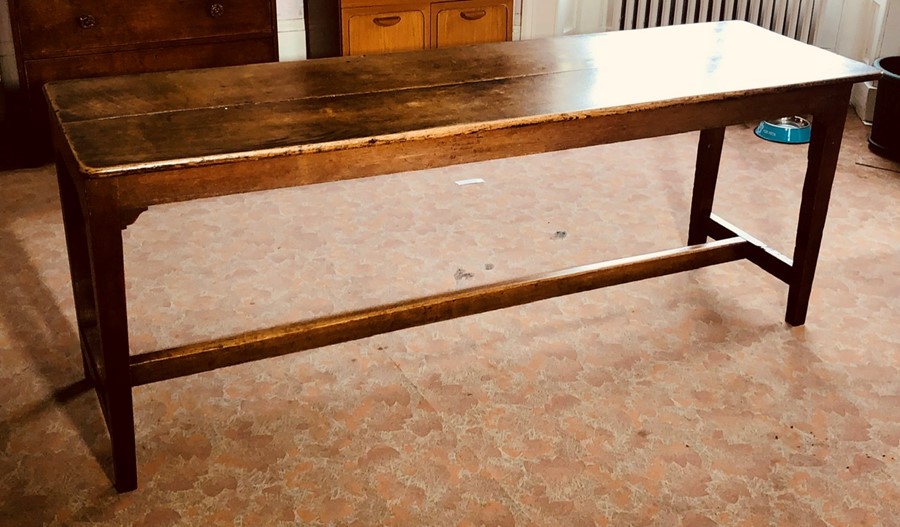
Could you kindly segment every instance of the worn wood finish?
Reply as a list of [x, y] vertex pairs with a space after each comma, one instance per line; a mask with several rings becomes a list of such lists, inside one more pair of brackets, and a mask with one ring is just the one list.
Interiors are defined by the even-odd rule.
[[[29, 99], [35, 103], [30, 105], [30, 118], [35, 125], [44, 128], [47, 122], [47, 109], [45, 104], [35, 102], [42, 101], [41, 87], [47, 82], [62, 79], [70, 79], [199, 68], [214, 66], [227, 66], [268, 61], [277, 55], [276, 43], [269, 37], [247, 40], [167, 46], [91, 54], [89, 61], [82, 56], [54, 57], [23, 61], [23, 68], [25, 72], [26, 88], [30, 90]], [[42, 131], [38, 135], [48, 135]]]
[[[745, 258], [789, 284], [787, 322], [802, 323], [806, 313], [851, 83], [879, 77], [877, 70], [738, 21], [528, 42], [507, 43], [360, 58], [355, 57], [51, 83], [46, 87], [59, 162], [60, 189], [86, 370], [95, 383], [113, 439], [117, 489], [127, 490], [135, 486], [131, 386], [252, 360], [599, 287]], [[147, 207], [168, 202], [363, 177], [684, 132], [701, 129], [689, 230], [690, 247], [561, 271], [263, 330], [215, 341], [128, 357], [121, 231]], [[711, 213], [725, 125], [798, 113], [813, 114], [814, 126], [793, 261]], [[759, 55], [777, 59], [763, 63]]]
[[[192, 166], [240, 160], [344, 150], [349, 148], [407, 143], [496, 131], [509, 136], [520, 127], [613, 116], [669, 108], [677, 124], [659, 123], [670, 129], [698, 129], [697, 121], [707, 121], [712, 128], [720, 118], [684, 106], [730, 100], [727, 118], [733, 122], [739, 109], [743, 118], [785, 110], [772, 107], [783, 97], [794, 96], [793, 104], [809, 110], [833, 96], [829, 73], [846, 83], [871, 77], [871, 68], [745, 24], [724, 25], [700, 24], [683, 33], [676, 27], [547, 41], [524, 66], [517, 63], [520, 42], [441, 50], [428, 54], [399, 54], [351, 59], [325, 59], [300, 65], [265, 64], [247, 68], [146, 76], [140, 86], [123, 78], [78, 81], [57, 88], [51, 84], [48, 93], [82, 162], [81, 171], [97, 175], [117, 175], [180, 165]], [[791, 66], [758, 62], [759, 54], [768, 48]], [[728, 43], [763, 36], [757, 53]], [[655, 131], [641, 122], [641, 129], [621, 131], [623, 138], [639, 137]], [[741, 98], [771, 96], [754, 101], [763, 108], [746, 108]], [[202, 133], [192, 133], [196, 122], [204, 122]], [[112, 145], [104, 139], [108, 134], [121, 138]], [[529, 42], [520, 48], [533, 49], [543, 44]], [[646, 34], [651, 45], [641, 43], [640, 35]], [[133, 108], [127, 115], [120, 115], [121, 108]], [[337, 69], [344, 74], [330, 76]]]

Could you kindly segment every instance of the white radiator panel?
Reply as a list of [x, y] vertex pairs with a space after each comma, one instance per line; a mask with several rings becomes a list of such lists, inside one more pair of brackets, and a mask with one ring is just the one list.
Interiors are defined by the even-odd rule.
[[801, 41], [811, 43], [814, 37], [817, 12], [816, 0], [615, 0], [610, 12], [613, 22], [618, 21], [618, 29], [634, 29], [701, 22], [732, 20], [744, 20]]

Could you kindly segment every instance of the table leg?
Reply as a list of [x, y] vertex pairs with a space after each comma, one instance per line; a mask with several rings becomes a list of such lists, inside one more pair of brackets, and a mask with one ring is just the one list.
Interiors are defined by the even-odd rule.
[[712, 210], [719, 167], [725, 132], [725, 127], [701, 130], [698, 148], [692, 199], [688, 238], [688, 245], [693, 245], [705, 243], [708, 237], [708, 227]]
[[805, 323], [813, 281], [825, 223], [846, 117], [846, 111], [850, 91], [834, 104], [831, 109], [814, 114], [808, 153], [808, 164], [803, 189], [793, 261], [792, 277], [789, 283], [789, 289], [785, 321], [792, 326], [799, 326]]
[[115, 485], [119, 492], [133, 490], [137, 487], [135, 440], [130, 372], [121, 221], [115, 200], [115, 183], [106, 181], [86, 181], [81, 200], [72, 176], [61, 161], [57, 167], [61, 201], [83, 359], [87, 376], [92, 381], [102, 408], [111, 439]]
[[95, 305], [85, 226], [85, 218], [76, 188], [64, 164], [58, 161], [56, 167], [61, 207], [76, 314], [85, 378], [92, 383], [96, 383], [93, 367], [93, 360], [90, 355], [91, 351], [87, 343], [89, 330], [96, 327]]
[[87, 230], [93, 278], [100, 346], [105, 366], [105, 382], [103, 388], [105, 392], [107, 413], [107, 423], [111, 437], [116, 489], [121, 492], [132, 490], [137, 487], [135, 440], [132, 393], [129, 365], [129, 351], [121, 223], [115, 203], [115, 189], [112, 183], [97, 182], [87, 193], [90, 213], [87, 219]]

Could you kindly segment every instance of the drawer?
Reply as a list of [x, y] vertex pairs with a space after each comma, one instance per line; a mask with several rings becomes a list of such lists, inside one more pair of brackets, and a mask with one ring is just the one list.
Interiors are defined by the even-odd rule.
[[342, 9], [343, 40], [343, 55], [352, 55], [383, 53], [424, 49], [429, 47], [430, 38], [429, 33], [430, 24], [428, 19], [429, 3], [393, 7], [375, 7]]
[[97, 54], [83, 56], [30, 60], [24, 61], [24, 71], [32, 100], [39, 107], [44, 107], [41, 87], [50, 81], [124, 74], [235, 65], [278, 60], [275, 40], [270, 37], [238, 41], [178, 46]]
[[274, 33], [275, 29], [271, 4], [268, 0], [169, 0], [110, 2], [103, 0], [12, 0], [15, 4], [23, 57], [27, 59], [72, 54], [79, 51], [139, 45], [145, 43], [259, 33]]
[[510, 40], [512, 29], [512, 1], [496, 0], [466, 0], [462, 1], [435, 3], [431, 4], [432, 34], [432, 46], [440, 48]]

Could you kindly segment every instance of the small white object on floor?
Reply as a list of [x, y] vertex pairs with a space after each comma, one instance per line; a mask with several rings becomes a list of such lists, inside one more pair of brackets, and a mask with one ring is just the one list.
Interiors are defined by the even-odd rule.
[[480, 178], [473, 178], [469, 179], [459, 180], [455, 182], [457, 185], [462, 186], [474, 184], [481, 184], [485, 183], [484, 179]]

